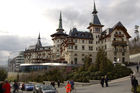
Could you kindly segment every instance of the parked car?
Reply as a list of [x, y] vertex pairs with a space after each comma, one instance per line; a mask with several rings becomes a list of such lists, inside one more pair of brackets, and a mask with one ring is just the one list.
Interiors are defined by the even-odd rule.
[[33, 93], [39, 93], [39, 89], [41, 88], [42, 84], [37, 84], [34, 86]]
[[58, 93], [56, 89], [57, 88], [55, 88], [51, 85], [42, 85], [39, 90], [39, 93]]
[[25, 84], [25, 91], [33, 91], [34, 87], [34, 85], [32, 84]]

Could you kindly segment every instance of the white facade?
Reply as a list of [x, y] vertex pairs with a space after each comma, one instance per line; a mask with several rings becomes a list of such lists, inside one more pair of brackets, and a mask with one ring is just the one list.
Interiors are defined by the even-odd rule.
[[[93, 18], [88, 27], [88, 31], [79, 31], [75, 28], [71, 29], [69, 33], [70, 34], [66, 34], [62, 26], [62, 17], [60, 12], [60, 16], [58, 29], [56, 29], [56, 33], [55, 33], [51, 35], [53, 42], [53, 46], [51, 49], [47, 50], [43, 49], [41, 50], [42, 47], [40, 39], [40, 35], [39, 34], [38, 42], [34, 48], [35, 49], [30, 49], [27, 51], [25, 51], [25, 63], [38, 63], [38, 61], [36, 60], [34, 62], [34, 59], [47, 59], [54, 61], [61, 62], [65, 62], [69, 64], [83, 64], [85, 56], [90, 57], [90, 61], [93, 62], [95, 62], [97, 53], [99, 49], [100, 48], [104, 49], [107, 55], [108, 59], [110, 59], [113, 63], [113, 61], [120, 62], [129, 62], [129, 45], [128, 47], [129, 38], [131, 37], [128, 33], [126, 28], [123, 26], [121, 22], [119, 22], [115, 25], [114, 26], [103, 31], [103, 29], [104, 25], [101, 24], [99, 19], [97, 15], [98, 12], [97, 12], [95, 4], [94, 3], [94, 8], [92, 14], [93, 14]], [[39, 63], [44, 61], [39, 60]]]

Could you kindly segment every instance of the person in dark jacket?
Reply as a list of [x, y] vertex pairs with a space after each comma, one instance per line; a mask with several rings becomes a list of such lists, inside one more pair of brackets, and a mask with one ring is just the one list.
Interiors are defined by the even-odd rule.
[[58, 89], [60, 86], [60, 80], [57, 81]]
[[102, 87], [104, 87], [104, 77], [102, 75], [101, 80], [100, 82]]
[[13, 93], [19, 92], [18, 91], [19, 87], [17, 82], [15, 81], [14, 80], [13, 89], [14, 87]]
[[138, 93], [136, 92], [138, 85], [138, 79], [137, 81], [136, 77], [133, 77], [132, 84], [134, 89], [134, 93]]
[[72, 91], [74, 88], [74, 81], [72, 80], [70, 81], [71, 87]]
[[107, 74], [105, 77], [105, 82], [107, 88], [108, 86], [108, 79], [109, 81]]
[[133, 88], [133, 83], [134, 75], [132, 73], [130, 79], [131, 77], [131, 84]]
[[3, 87], [3, 82], [0, 82], [0, 93], [3, 93], [4, 91], [2, 85]]
[[52, 81], [51, 84], [55, 89], [55, 81]]
[[25, 90], [25, 86], [23, 82], [21, 89], [23, 92]]

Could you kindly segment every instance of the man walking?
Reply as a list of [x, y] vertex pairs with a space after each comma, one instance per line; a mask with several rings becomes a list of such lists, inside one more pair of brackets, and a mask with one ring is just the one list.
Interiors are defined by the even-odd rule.
[[100, 82], [102, 87], [104, 87], [104, 77], [102, 75], [101, 80]]
[[108, 86], [108, 79], [109, 81], [107, 74], [105, 77], [105, 82], [107, 88]]
[[132, 83], [134, 91], [134, 93], [137, 93], [138, 81], [136, 78], [137, 77], [133, 77]]
[[58, 79], [57, 83], [59, 89], [60, 86], [60, 81]]
[[18, 88], [19, 88], [18, 84], [15, 80], [13, 87], [14, 88], [13, 93], [14, 93], [18, 92]]

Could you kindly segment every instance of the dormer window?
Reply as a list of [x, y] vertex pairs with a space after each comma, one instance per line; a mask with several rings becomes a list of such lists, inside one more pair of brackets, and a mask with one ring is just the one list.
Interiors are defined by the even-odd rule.
[[82, 34], [82, 37], [86, 36], [84, 35], [86, 34]]
[[118, 34], [118, 32], [115, 32], [115, 34]]
[[77, 32], [75, 35], [76, 36], [78, 36]]

